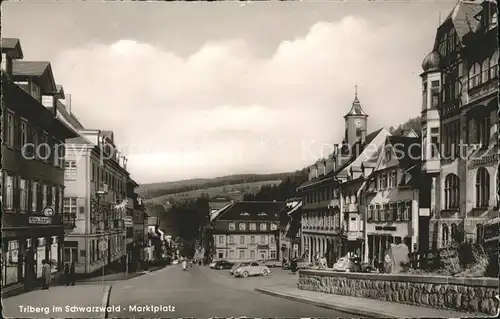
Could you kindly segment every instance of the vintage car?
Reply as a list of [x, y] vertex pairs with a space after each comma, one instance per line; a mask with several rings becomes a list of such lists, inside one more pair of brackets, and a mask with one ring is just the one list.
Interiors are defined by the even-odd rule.
[[266, 276], [270, 274], [271, 274], [271, 270], [265, 265], [261, 263], [256, 262], [252, 262], [248, 265], [241, 265], [236, 270], [235, 268], [234, 275], [236, 277], [241, 277], [246, 278], [250, 276], [254, 276], [259, 275]]
[[271, 268], [276, 267], [282, 267], [282, 262], [281, 262], [277, 260], [260, 260], [257, 262], [265, 265]]
[[236, 262], [238, 263], [234, 263], [233, 267], [229, 270], [230, 275], [234, 275], [236, 269], [240, 267], [247, 266], [248, 266], [252, 263], [250, 262]]
[[333, 270], [335, 271], [350, 272], [363, 272], [365, 273], [373, 271], [373, 269], [370, 264], [366, 263], [361, 263], [359, 259], [360, 258], [356, 258], [342, 257], [333, 265]]
[[233, 266], [235, 264], [226, 260], [218, 260], [210, 265], [210, 268], [215, 269], [231, 269]]

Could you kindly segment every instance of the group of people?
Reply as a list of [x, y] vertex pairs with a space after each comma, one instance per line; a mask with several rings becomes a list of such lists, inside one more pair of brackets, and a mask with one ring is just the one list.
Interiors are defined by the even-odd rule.
[[[52, 279], [52, 268], [51, 263], [47, 260], [42, 260], [42, 270], [43, 282], [42, 289], [49, 289]], [[65, 264], [64, 270], [64, 274], [63, 279], [66, 286], [72, 285], [74, 286], [76, 281], [75, 266], [75, 261], [70, 264]]]

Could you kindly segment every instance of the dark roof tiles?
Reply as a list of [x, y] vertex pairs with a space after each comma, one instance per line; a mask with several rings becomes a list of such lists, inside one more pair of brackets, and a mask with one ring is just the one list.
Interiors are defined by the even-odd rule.
[[279, 212], [285, 207], [285, 202], [276, 202], [254, 201], [239, 201], [233, 203], [233, 204], [220, 213], [217, 219], [224, 220], [268, 220], [277, 221]]
[[34, 76], [38, 77], [42, 76], [45, 72], [50, 66], [50, 62], [44, 61], [13, 61], [13, 75], [18, 76]]

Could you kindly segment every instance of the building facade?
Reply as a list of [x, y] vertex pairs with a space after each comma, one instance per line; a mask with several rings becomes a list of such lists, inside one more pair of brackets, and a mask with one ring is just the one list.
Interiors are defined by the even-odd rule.
[[[67, 139], [66, 158], [65, 183], [67, 189], [64, 200], [64, 211], [76, 215], [76, 228], [65, 237], [65, 262], [76, 262], [75, 272], [80, 273], [92, 273], [104, 267], [113, 265], [126, 255], [126, 231], [124, 225], [124, 219], [127, 213], [126, 186], [130, 178], [126, 168], [126, 159], [118, 155], [113, 139], [113, 133], [109, 131], [91, 130], [78, 127], [79, 137]], [[63, 118], [74, 124], [75, 115], [69, 113]], [[99, 250], [99, 242], [105, 242], [107, 246], [105, 253]]]
[[215, 242], [216, 259], [225, 259], [233, 261], [252, 260], [278, 260], [278, 252], [277, 239], [279, 235], [278, 222], [279, 224], [279, 213], [285, 206], [285, 202], [265, 202], [237, 201], [231, 205], [220, 210], [212, 215], [211, 220], [213, 227], [213, 234]]
[[7, 293], [9, 290], [34, 284], [42, 277], [42, 260], [50, 261], [54, 277], [63, 270], [62, 259], [65, 230], [74, 228], [74, 219], [63, 210], [63, 199], [65, 195], [64, 180], [64, 140], [76, 136], [76, 132], [57, 119], [55, 109], [49, 109], [44, 105], [50, 101], [52, 108], [63, 95], [62, 90], [55, 83], [49, 62], [19, 61], [23, 56], [19, 39], [1, 38], [2, 66], [2, 83], [1, 106], [2, 133], [1, 156], [2, 164], [1, 177], [2, 243], [1, 267], [2, 271], [2, 293]]
[[497, 5], [496, 1], [459, 1], [450, 14], [437, 30], [433, 51], [424, 59], [422, 66], [423, 97], [422, 114], [423, 171], [432, 177], [430, 220], [430, 239], [431, 247], [436, 248], [444, 247], [454, 242], [480, 242], [482, 237], [482, 223], [498, 214], [498, 204], [496, 182], [498, 171], [498, 47], [497, 36], [498, 28]]
[[278, 259], [285, 259], [289, 261], [294, 258], [298, 258], [302, 256], [300, 241], [301, 239], [301, 228], [300, 226], [302, 210], [301, 212], [302, 202], [300, 198], [291, 198], [286, 201], [286, 206], [280, 216], [280, 235], [278, 243], [279, 248], [278, 253]]
[[383, 262], [385, 251], [392, 244], [405, 244], [411, 252], [420, 249], [427, 250], [428, 236], [428, 216], [420, 216], [421, 208], [425, 212], [430, 208], [430, 197], [427, 191], [431, 185], [431, 178], [421, 171], [421, 139], [413, 133], [409, 136], [391, 136], [387, 137], [385, 146], [380, 153], [376, 164], [369, 176], [363, 194], [363, 199], [366, 218], [365, 231], [365, 238], [366, 248], [364, 259], [377, 267]]
[[[301, 248], [309, 261], [313, 261], [314, 257], [325, 255], [330, 266], [340, 257], [349, 252], [362, 254], [361, 250], [363, 239], [362, 229], [363, 217], [359, 206], [360, 190], [363, 184], [365, 176], [362, 176], [361, 167], [364, 162], [377, 157], [379, 151], [385, 141], [386, 136], [390, 135], [389, 131], [385, 129], [378, 130], [367, 135], [368, 116], [363, 110], [356, 92], [350, 111], [344, 116], [346, 128], [344, 139], [340, 147], [335, 143], [334, 152], [326, 159], [322, 159], [309, 168], [309, 179], [299, 187], [298, 191], [302, 198], [303, 206], [302, 220], [301, 224], [302, 230]], [[352, 226], [351, 231], [348, 226]]]

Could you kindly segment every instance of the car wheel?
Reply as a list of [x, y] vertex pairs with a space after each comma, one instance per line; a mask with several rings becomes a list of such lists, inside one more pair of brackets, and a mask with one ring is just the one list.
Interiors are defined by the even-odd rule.
[[269, 274], [268, 270], [264, 269], [261, 271], [261, 273], [263, 276], [267, 276]]
[[243, 278], [247, 278], [249, 275], [250, 274], [246, 271], [242, 273]]
[[222, 270], [223, 268], [223, 266], [219, 266], [219, 270]]

